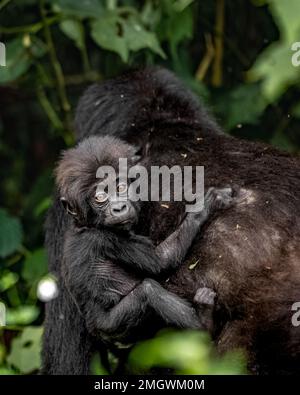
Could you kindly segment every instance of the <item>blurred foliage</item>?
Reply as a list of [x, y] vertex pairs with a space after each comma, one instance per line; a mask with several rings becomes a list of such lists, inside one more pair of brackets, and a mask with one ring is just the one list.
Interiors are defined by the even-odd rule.
[[[0, 67], [0, 170], [1, 184], [0, 207], [0, 300], [5, 304], [7, 312], [7, 327], [0, 332], [0, 374], [37, 372], [40, 362], [39, 356], [44, 306], [37, 300], [36, 291], [37, 283], [47, 272], [46, 256], [43, 247], [43, 223], [46, 210], [51, 205], [52, 171], [60, 150], [71, 145], [74, 141], [72, 119], [76, 103], [84, 88], [90, 83], [114, 76], [131, 67], [159, 64], [174, 70], [212, 109], [227, 132], [242, 138], [263, 140], [294, 153], [300, 153], [300, 67], [292, 66], [292, 55], [300, 60], [295, 43], [300, 41], [300, 2], [296, 0], [214, 0], [205, 2], [194, 0], [0, 0], [0, 41], [6, 44], [6, 67]], [[220, 360], [214, 356], [209, 340], [202, 334], [189, 332], [185, 335], [175, 332], [160, 334], [155, 338], [138, 345], [130, 353], [128, 364], [133, 371], [148, 371], [155, 367], [169, 367], [180, 373], [243, 373], [242, 364], [232, 355]], [[103, 373], [104, 369], [96, 361], [93, 366], [96, 372]], [[116, 361], [111, 357], [112, 366]]]
[[206, 333], [201, 333], [197, 331], [180, 331], [165, 329], [157, 334], [154, 338], [139, 343], [129, 350], [123, 362], [123, 366], [117, 358], [110, 353], [108, 357], [109, 363], [109, 371], [102, 366], [100, 359], [96, 356], [92, 359], [91, 370], [93, 374], [102, 375], [117, 371], [121, 368], [122, 370], [131, 374], [153, 374], [162, 373], [186, 375], [193, 375], [218, 374], [222, 375], [233, 374], [246, 374], [246, 359], [241, 349], [222, 356], [217, 356], [210, 338]]
[[190, 331], [186, 331], [184, 335], [180, 332], [163, 331], [154, 338], [146, 341], [134, 347], [129, 356], [129, 362], [130, 370], [137, 374], [148, 372], [152, 369], [164, 368], [171, 369], [177, 374], [202, 374], [245, 374], [245, 359], [242, 353], [238, 351], [229, 353], [221, 358], [215, 355], [208, 334]]

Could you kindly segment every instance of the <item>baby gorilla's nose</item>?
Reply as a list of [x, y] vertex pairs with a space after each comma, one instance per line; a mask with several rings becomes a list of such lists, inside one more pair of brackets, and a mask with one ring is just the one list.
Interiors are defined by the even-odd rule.
[[114, 216], [122, 216], [128, 213], [129, 209], [128, 204], [125, 202], [121, 202], [121, 201], [119, 202], [115, 202], [111, 207], [111, 211]]

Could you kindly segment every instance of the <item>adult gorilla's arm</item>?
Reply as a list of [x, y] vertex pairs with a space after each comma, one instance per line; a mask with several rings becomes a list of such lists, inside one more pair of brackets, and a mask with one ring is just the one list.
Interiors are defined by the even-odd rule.
[[42, 361], [42, 374], [87, 374], [89, 366], [89, 359], [92, 348], [92, 340], [86, 331], [84, 321], [69, 293], [65, 286], [61, 273], [62, 251], [64, 234], [67, 224], [67, 217], [60, 201], [55, 197], [53, 207], [49, 210], [45, 226], [46, 236], [46, 245], [48, 252], [49, 272], [57, 278], [59, 293], [55, 299], [46, 304], [46, 316], [44, 326]]

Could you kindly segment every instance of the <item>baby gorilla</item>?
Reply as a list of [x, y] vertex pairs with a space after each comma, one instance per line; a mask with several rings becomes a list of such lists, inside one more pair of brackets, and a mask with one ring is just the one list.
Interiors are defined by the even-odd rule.
[[[65, 238], [64, 249], [63, 273], [67, 288], [85, 320], [87, 328], [92, 335], [111, 341], [132, 341], [140, 323], [147, 318], [157, 316], [169, 325], [184, 328], [202, 328], [201, 321], [206, 322], [207, 318], [197, 316], [194, 309], [188, 302], [164, 289], [156, 280], [147, 277], [158, 278], [177, 268], [181, 263], [204, 222], [217, 210], [229, 207], [233, 201], [231, 188], [217, 189], [212, 188], [206, 193], [204, 209], [196, 213], [187, 213], [175, 232], [156, 247], [148, 237], [136, 235], [133, 230], [139, 216], [141, 202], [132, 201], [127, 195], [128, 185], [117, 180], [116, 194], [110, 197], [105, 190], [98, 189], [103, 180], [96, 177], [99, 166], [111, 166], [117, 171], [120, 158], [127, 158], [129, 167], [135, 165], [139, 158], [135, 154], [135, 148], [119, 140], [108, 137], [92, 137], [81, 142], [76, 148], [65, 151], [56, 170], [56, 179], [62, 203], [72, 218], [70, 226]], [[214, 294], [209, 288], [202, 288], [197, 293], [197, 303], [213, 304]]]

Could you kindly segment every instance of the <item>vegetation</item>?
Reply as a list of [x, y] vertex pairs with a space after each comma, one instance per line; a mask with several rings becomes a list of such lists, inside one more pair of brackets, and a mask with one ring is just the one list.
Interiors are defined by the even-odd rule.
[[[291, 59], [296, 54], [291, 45], [300, 40], [300, 2], [296, 0], [213, 0], [209, 1], [183, 0], [0, 0], [0, 41], [6, 44], [6, 67], [0, 67], [0, 173], [1, 181], [0, 212], [0, 299], [6, 307], [7, 326], [0, 331], [0, 374], [35, 373], [40, 365], [40, 344], [44, 307], [36, 295], [37, 284], [47, 273], [47, 261], [43, 245], [43, 223], [46, 210], [51, 205], [52, 171], [60, 150], [73, 144], [72, 119], [75, 106], [80, 94], [89, 83], [113, 76], [128, 68], [150, 64], [161, 64], [175, 71], [212, 109], [228, 133], [244, 138], [264, 140], [283, 149], [298, 153], [300, 148], [300, 66], [293, 66]], [[218, 361], [206, 335], [192, 332], [184, 334], [162, 332], [158, 337], [136, 346], [131, 353], [128, 362], [134, 372], [146, 371], [155, 366], [170, 366], [180, 373], [244, 373], [243, 363], [237, 353]], [[95, 373], [104, 373], [103, 369], [97, 361], [92, 365]]]

